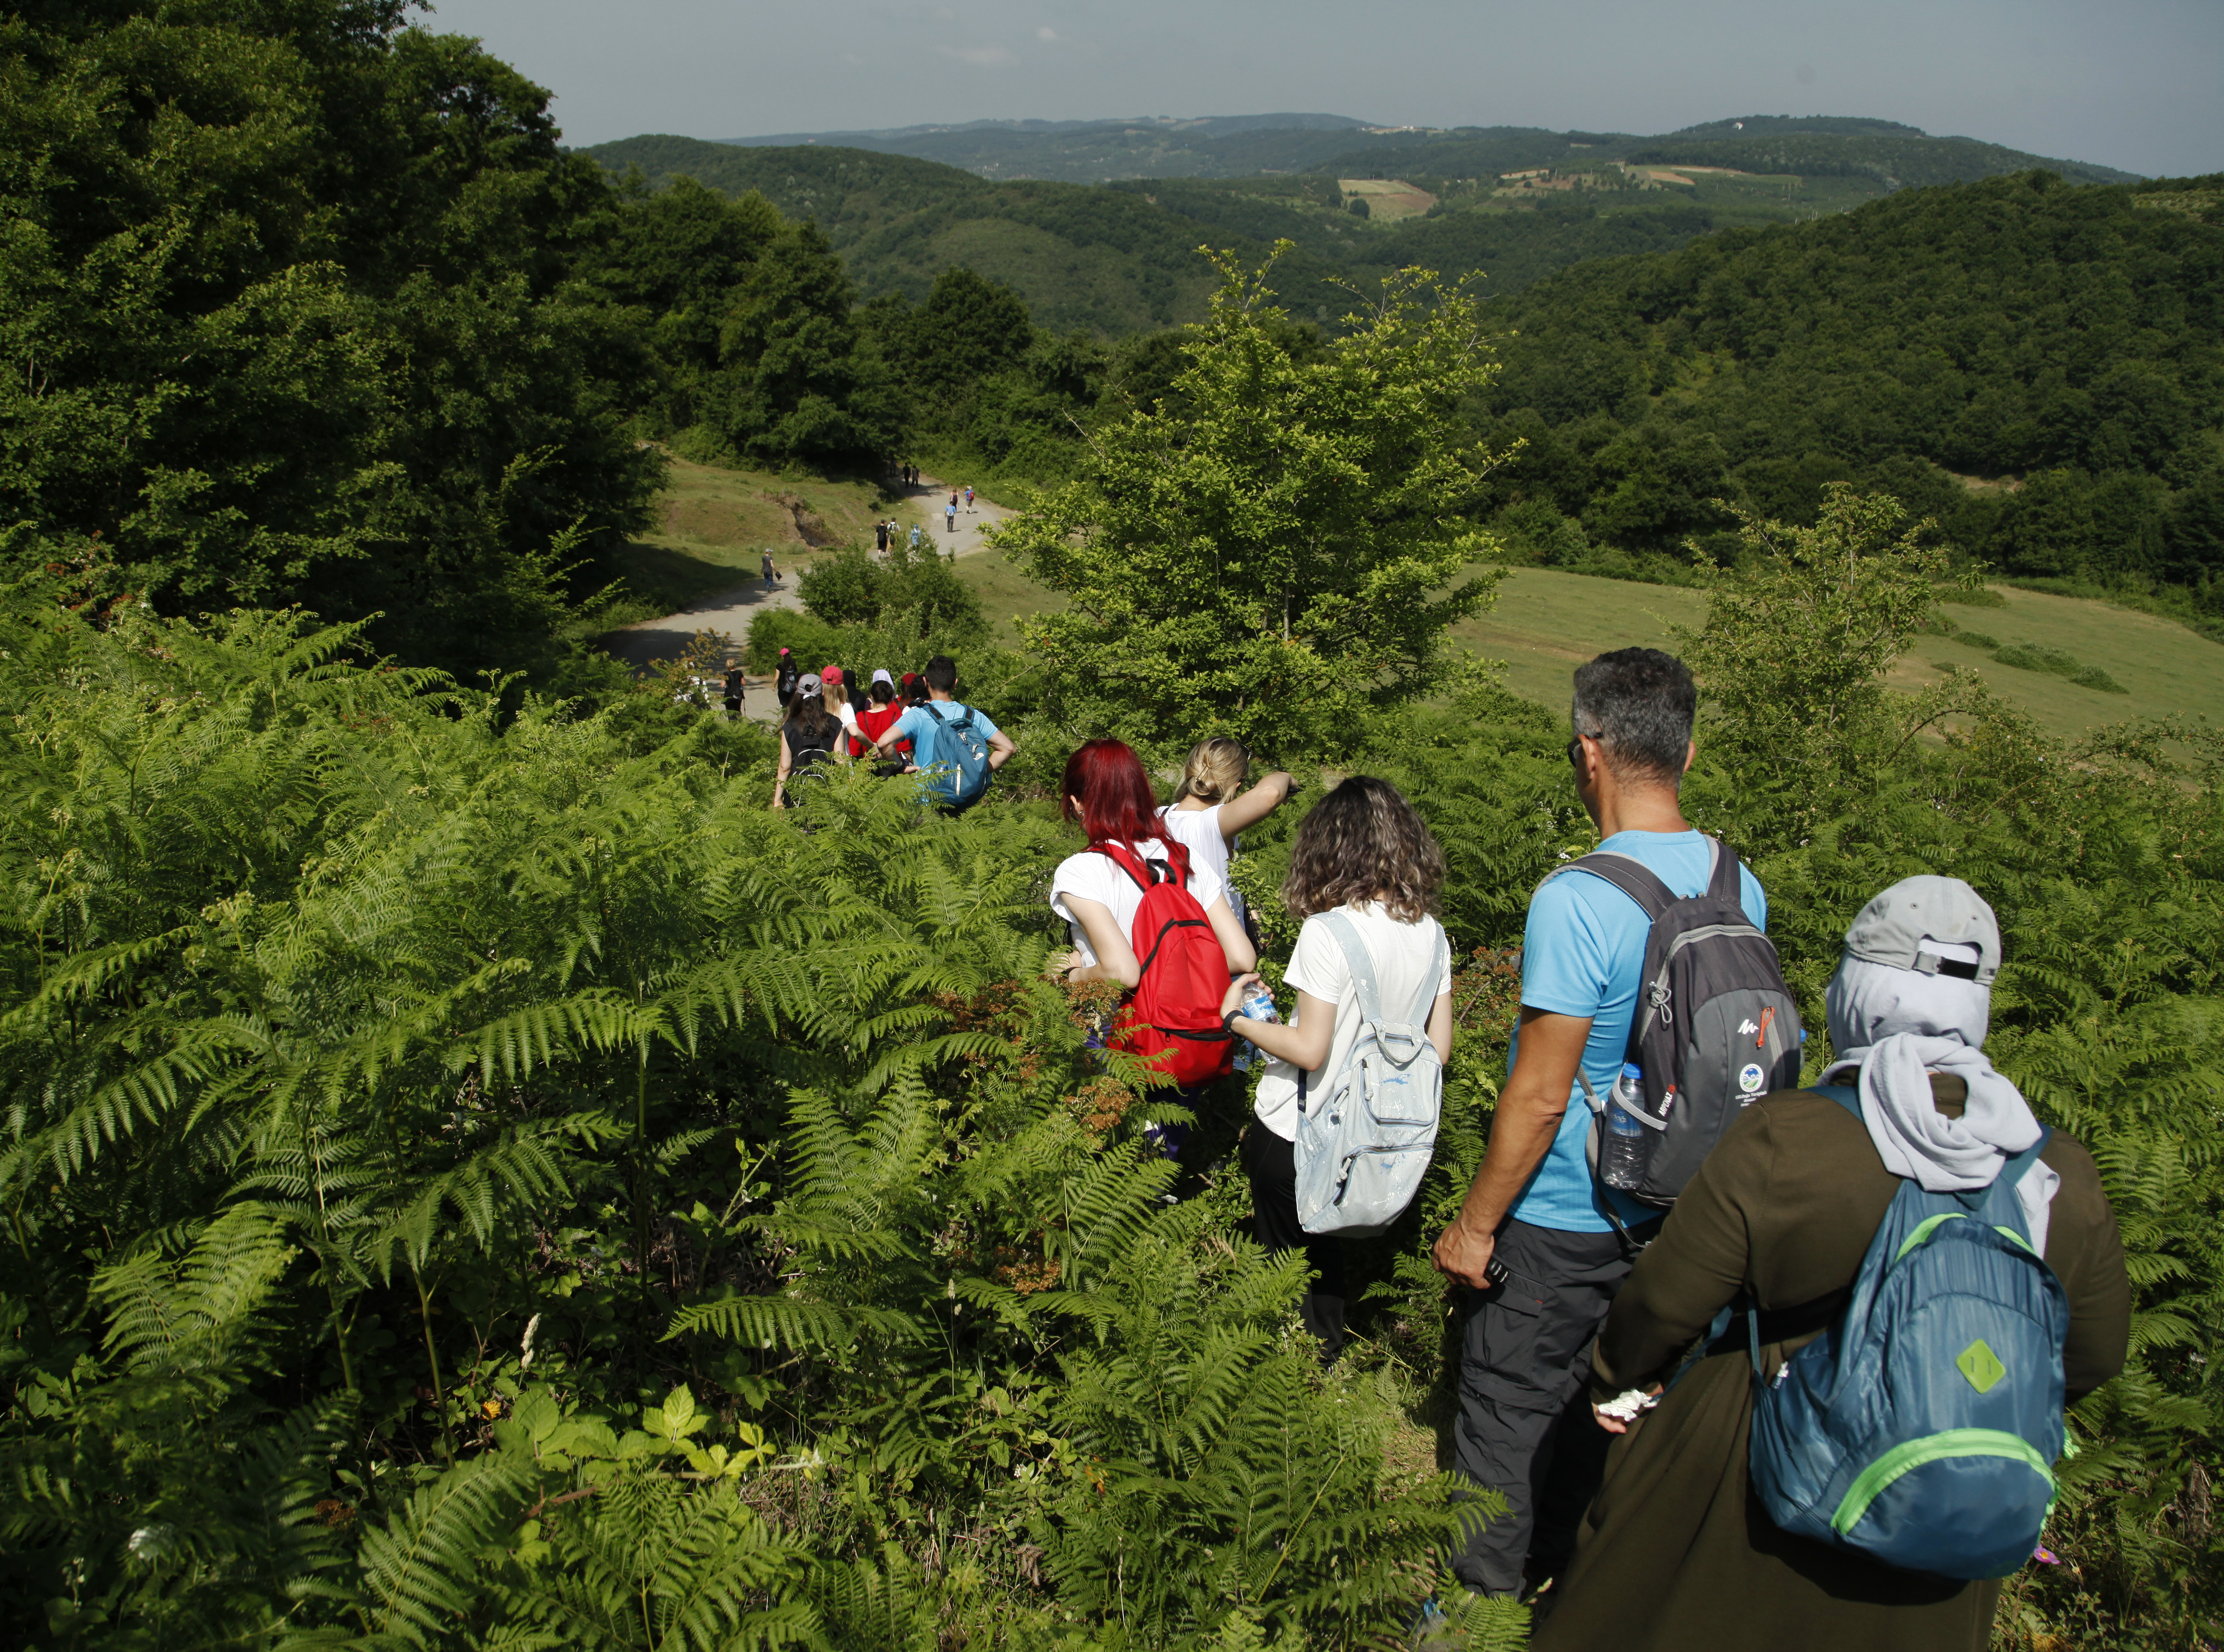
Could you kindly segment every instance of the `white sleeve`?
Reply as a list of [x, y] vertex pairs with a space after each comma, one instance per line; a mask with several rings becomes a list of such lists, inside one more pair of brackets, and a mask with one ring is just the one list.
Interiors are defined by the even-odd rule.
[[1055, 870], [1051, 890], [1051, 903], [1054, 914], [1071, 924], [1077, 921], [1065, 897], [1071, 893], [1110, 907], [1110, 875], [1115, 869], [1105, 856], [1087, 851], [1065, 858]]
[[1288, 985], [1328, 1004], [1338, 1003], [1349, 982], [1349, 971], [1341, 947], [1326, 925], [1313, 916], [1304, 924], [1284, 978]]
[[1453, 990], [1454, 963], [1450, 952], [1448, 938], [1440, 924], [1432, 919], [1430, 923], [1435, 943], [1444, 948], [1444, 963], [1436, 996], [1441, 998]]
[[1226, 884], [1217, 873], [1207, 867], [1197, 864], [1193, 851], [1188, 888], [1200, 906], [1209, 909], [1215, 900], [1223, 899], [1227, 893]]

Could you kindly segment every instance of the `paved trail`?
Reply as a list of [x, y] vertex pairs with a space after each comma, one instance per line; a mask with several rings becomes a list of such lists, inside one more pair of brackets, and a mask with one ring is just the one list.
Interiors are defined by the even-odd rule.
[[[723, 634], [736, 650], [745, 643], [749, 625], [757, 612], [767, 608], [800, 609], [793, 569], [781, 565], [780, 583], [768, 589], [759, 577], [707, 596], [677, 613], [620, 628], [603, 637], [603, 646], [639, 672], [654, 660], [679, 658], [696, 634], [706, 630]], [[980, 529], [1008, 518], [1012, 513], [977, 495], [969, 514], [960, 489], [956, 533], [945, 532], [943, 511], [951, 490], [950, 484], [925, 476], [910, 495], [928, 509], [934, 523], [932, 541], [938, 550], [956, 557], [971, 556], [988, 549]], [[775, 722], [778, 707], [771, 688], [772, 678], [749, 677], [744, 710], [755, 720]]]

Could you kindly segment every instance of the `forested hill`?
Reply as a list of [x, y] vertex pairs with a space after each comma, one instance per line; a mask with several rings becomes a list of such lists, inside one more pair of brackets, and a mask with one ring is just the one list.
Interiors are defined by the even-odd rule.
[[653, 189], [684, 175], [732, 196], [756, 191], [788, 216], [816, 221], [864, 293], [923, 301], [941, 269], [961, 264], [1020, 292], [1041, 326], [1115, 337], [1199, 318], [1205, 287], [1202, 242], [1259, 257], [1278, 239], [1295, 244], [1281, 279], [1294, 314], [1332, 325], [1349, 303], [1330, 283], [1373, 281], [1411, 264], [1478, 276], [1481, 293], [1498, 296], [1587, 258], [1671, 249], [1714, 230], [1813, 218], [1851, 209], [1906, 185], [1966, 180], [2044, 165], [2077, 182], [2128, 181], [2126, 175], [1879, 122], [1754, 117], [1653, 138], [1510, 128], [1383, 133], [1317, 127], [1192, 134], [1197, 143], [1248, 147], [1254, 175], [1231, 178], [1163, 147], [1181, 131], [1155, 123], [1133, 134], [1172, 174], [1097, 187], [1048, 178], [1005, 178], [1020, 164], [982, 161], [968, 143], [1081, 143], [1096, 128], [1065, 128], [1046, 134], [991, 124], [860, 136], [858, 141], [909, 138], [934, 158], [823, 142], [756, 147], [649, 135], [585, 150], [616, 175], [636, 173]]
[[1669, 255], [1595, 262], [1562, 272], [1505, 302], [1507, 371], [1493, 390], [1492, 433], [1528, 444], [1502, 479], [1507, 525], [1544, 558], [1578, 565], [1602, 554], [1673, 554], [1684, 540], [1726, 528], [1725, 496], [1779, 518], [1810, 520], [1824, 482], [1848, 478], [1888, 489], [1943, 521], [1962, 547], [2016, 576], [2180, 583], [2224, 610], [2224, 177], [2082, 189], [2033, 173], [1898, 194], [1835, 220], [1707, 237]]
[[[2040, 167], [2082, 182], [2129, 182], [2133, 175], [2101, 166], [2030, 154], [1964, 137], [1936, 137], [1913, 126], [1870, 117], [1760, 116], [1722, 120], [1653, 136], [1507, 126], [1437, 129], [1373, 125], [1341, 115], [1264, 115], [1080, 122], [982, 121], [892, 129], [783, 135], [727, 141], [750, 147], [841, 146], [939, 161], [992, 180], [1031, 179], [1090, 183], [1141, 178], [1235, 179], [1271, 173], [1368, 174], [1381, 168], [1456, 176], [1553, 165], [1570, 161], [1658, 160], [1760, 171], [1866, 176], [1905, 184], [1960, 181]], [[1700, 146], [1719, 142], [1728, 158], [1708, 161]]]

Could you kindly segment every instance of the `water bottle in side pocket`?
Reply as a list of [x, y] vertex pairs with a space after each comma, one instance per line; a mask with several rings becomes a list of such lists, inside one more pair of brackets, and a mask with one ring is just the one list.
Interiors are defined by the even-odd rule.
[[1612, 1088], [1605, 1113], [1605, 1129], [1602, 1149], [1601, 1177], [1607, 1186], [1625, 1191], [1641, 1187], [1651, 1154], [1653, 1133], [1635, 1116], [1633, 1110], [1642, 1107], [1642, 1070], [1637, 1064], [1625, 1063]]

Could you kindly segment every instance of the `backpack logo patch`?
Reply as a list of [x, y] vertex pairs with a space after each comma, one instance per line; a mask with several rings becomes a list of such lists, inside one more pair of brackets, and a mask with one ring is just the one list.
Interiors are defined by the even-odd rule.
[[2006, 1375], [2006, 1367], [1983, 1339], [1978, 1339], [1963, 1349], [1955, 1361], [1956, 1367], [1979, 1394], [1987, 1393]]
[[1757, 1034], [1760, 1030], [1758, 1024], [1748, 1018], [1741, 1023], [1737, 1031], [1741, 1035]]
[[1766, 1079], [1766, 1072], [1758, 1062], [1748, 1062], [1741, 1069], [1737, 1077], [1740, 1091], [1748, 1096], [1760, 1093]]

